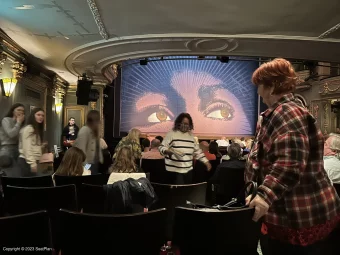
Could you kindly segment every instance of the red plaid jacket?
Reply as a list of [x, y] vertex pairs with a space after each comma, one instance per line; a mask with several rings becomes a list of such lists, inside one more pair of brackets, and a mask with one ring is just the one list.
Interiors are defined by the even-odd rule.
[[264, 220], [265, 224], [292, 229], [306, 229], [333, 221], [340, 216], [340, 201], [323, 167], [323, 148], [324, 142], [322, 134], [315, 124], [315, 120], [309, 112], [295, 98], [293, 94], [286, 94], [275, 105], [261, 114], [257, 127], [257, 133], [253, 147], [248, 157], [245, 174], [245, 181], [257, 180], [260, 185], [257, 193], [269, 204], [270, 208]]

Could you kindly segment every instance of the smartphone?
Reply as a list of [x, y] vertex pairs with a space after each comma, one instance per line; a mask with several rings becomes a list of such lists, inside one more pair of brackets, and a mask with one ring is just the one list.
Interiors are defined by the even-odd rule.
[[91, 164], [87, 164], [83, 167], [87, 170], [89, 170], [91, 168]]

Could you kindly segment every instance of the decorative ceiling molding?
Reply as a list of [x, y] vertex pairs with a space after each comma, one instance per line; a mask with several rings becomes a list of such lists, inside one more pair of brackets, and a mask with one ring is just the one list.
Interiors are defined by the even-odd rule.
[[[321, 61], [330, 62], [338, 62], [339, 44], [336, 42], [325, 41], [305, 38], [301, 39], [300, 37], [285, 39], [273, 36], [267, 36], [267, 39], [262, 36], [255, 37], [242, 35], [230, 37], [226, 35], [196, 34], [154, 34], [148, 35], [129, 36], [109, 39], [87, 44], [77, 48], [70, 52], [66, 58], [64, 64], [68, 71], [77, 76], [87, 71], [91, 72], [92, 76], [106, 78], [111, 81], [113, 79], [106, 75], [106, 69], [115, 63], [128, 59], [135, 59], [148, 57], [185, 55], [200, 56], [214, 56], [219, 55], [234, 56], [263, 57], [280, 57], [311, 60], [317, 59]], [[300, 49], [293, 52], [292, 49]], [[308, 47], [305, 46], [308, 41]]]
[[337, 92], [335, 93], [340, 93], [340, 76], [336, 76], [338, 77], [333, 77], [322, 80], [319, 87], [319, 94], [324, 95], [331, 94]]
[[186, 48], [187, 48], [192, 51], [204, 50], [212, 52], [217, 52], [224, 51], [231, 52], [235, 50], [239, 45], [237, 40], [233, 39], [227, 39], [219, 38], [217, 39], [197, 39], [191, 40], [185, 43]]
[[332, 33], [336, 31], [340, 28], [340, 23], [337, 24], [320, 35], [319, 34], [318, 39], [323, 39], [327, 37]]
[[96, 23], [99, 30], [99, 32], [103, 39], [108, 40], [109, 38], [109, 34], [108, 34], [104, 25], [103, 21], [96, 3], [95, 0], [87, 0], [87, 2], [92, 13]]

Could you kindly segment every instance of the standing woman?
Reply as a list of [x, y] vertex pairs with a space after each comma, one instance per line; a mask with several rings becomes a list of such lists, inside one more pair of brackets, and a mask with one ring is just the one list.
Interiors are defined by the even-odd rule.
[[20, 129], [24, 126], [25, 116], [25, 109], [23, 104], [15, 103], [11, 108], [7, 114], [2, 120], [0, 130], [0, 138], [1, 144], [0, 155], [5, 155], [11, 157], [15, 161], [17, 161], [19, 154], [18, 144], [19, 142], [19, 135]]
[[191, 184], [193, 179], [192, 171], [193, 169], [193, 161], [194, 155], [196, 160], [199, 160], [206, 164], [208, 171], [211, 169], [211, 165], [200, 148], [198, 144], [195, 143], [195, 138], [191, 131], [194, 129], [193, 122], [190, 114], [186, 113], [181, 113], [176, 119], [174, 125], [173, 130], [167, 133], [162, 143], [159, 147], [159, 150], [162, 155], [165, 156], [165, 161], [166, 169], [168, 173], [168, 182], [174, 184]]
[[246, 181], [257, 181], [259, 185], [257, 196], [250, 202], [250, 206], [255, 208], [253, 220], [257, 221], [264, 216], [264, 223], [266, 227], [268, 236], [268, 248], [274, 255], [287, 254], [333, 254], [325, 249], [332, 249], [332, 238], [340, 221], [340, 200], [324, 169], [323, 160], [323, 152], [324, 140], [322, 134], [316, 125], [316, 121], [304, 106], [294, 96], [293, 92], [297, 83], [297, 76], [290, 62], [284, 59], [276, 59], [260, 66], [253, 74], [252, 81], [257, 86], [259, 95], [263, 98], [263, 102], [268, 106], [267, 110], [261, 114], [257, 128], [257, 133], [254, 144], [247, 161], [245, 176]]
[[91, 165], [90, 169], [92, 174], [96, 174], [100, 172], [99, 171], [100, 163], [103, 163], [103, 156], [102, 151], [100, 145], [100, 135], [99, 137], [100, 129], [100, 113], [95, 110], [88, 111], [86, 125], [82, 127], [79, 131], [78, 136], [73, 146], [78, 148], [82, 150], [85, 154], [86, 158], [85, 162]]
[[18, 165], [22, 172], [22, 176], [33, 176], [37, 174], [38, 168], [38, 163], [42, 155], [43, 146], [44, 130], [44, 122], [45, 114], [43, 109], [39, 108], [34, 108], [31, 112], [27, 122], [27, 126], [23, 128], [20, 132], [19, 143], [19, 151], [20, 155], [18, 161]]

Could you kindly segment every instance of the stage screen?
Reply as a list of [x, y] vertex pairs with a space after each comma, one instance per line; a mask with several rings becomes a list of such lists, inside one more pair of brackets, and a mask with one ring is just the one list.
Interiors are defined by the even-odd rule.
[[183, 112], [187, 112], [192, 116], [194, 124], [193, 134], [198, 135], [220, 136], [225, 135], [254, 135], [257, 118], [257, 112], [258, 104], [256, 88], [251, 82], [252, 73], [259, 66], [257, 61], [230, 61], [224, 64], [218, 60], [199, 60], [195, 57], [184, 57], [191, 59], [177, 60], [173, 57], [168, 60], [150, 62], [146, 65], [140, 65], [138, 60], [130, 60], [123, 62], [121, 90], [121, 109], [120, 132], [127, 132], [132, 128], [139, 128], [143, 133], [160, 134], [170, 131], [177, 115]]

